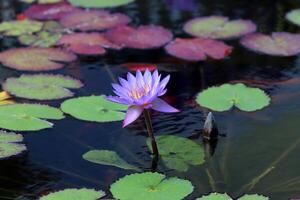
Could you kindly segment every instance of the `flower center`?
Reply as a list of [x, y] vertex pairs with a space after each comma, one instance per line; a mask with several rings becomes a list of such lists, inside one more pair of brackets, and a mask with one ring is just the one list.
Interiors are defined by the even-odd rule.
[[135, 99], [139, 99], [144, 96], [150, 91], [150, 87], [146, 85], [141, 88], [137, 88], [131, 91], [131, 92], [130, 96]]

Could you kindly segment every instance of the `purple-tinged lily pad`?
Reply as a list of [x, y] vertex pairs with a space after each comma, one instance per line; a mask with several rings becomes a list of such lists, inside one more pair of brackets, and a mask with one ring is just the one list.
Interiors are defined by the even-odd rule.
[[71, 5], [65, 2], [60, 2], [62, 3], [48, 4], [36, 4], [31, 6], [24, 12], [25, 16], [29, 18], [29, 19], [46, 20], [57, 20], [64, 16], [65, 15], [80, 9], [74, 7]]
[[258, 33], [251, 34], [242, 38], [241, 43], [244, 46], [250, 50], [269, 55], [280, 56], [292, 56], [296, 55], [300, 53], [300, 34], [295, 34], [284, 32], [274, 32], [271, 36]]
[[231, 46], [227, 45], [223, 42], [214, 40], [213, 39], [195, 38], [188, 38], [190, 39], [184, 38], [176, 38], [175, 40], [168, 44], [165, 48], [165, 49], [169, 54], [182, 59], [190, 61], [197, 61], [206, 60], [208, 56], [214, 59], [222, 59], [227, 56], [231, 53], [233, 48]]
[[248, 20], [235, 20], [229, 21], [228, 17], [218, 16], [211, 16], [207, 17], [199, 17], [191, 20], [187, 22], [184, 26], [184, 31], [189, 34], [196, 37], [200, 37], [216, 39], [227, 39], [239, 37], [248, 34], [255, 32], [257, 28], [255, 24], [252, 21]]
[[109, 30], [106, 34], [107, 38], [116, 43], [120, 45], [122, 45], [129, 48], [144, 49], [158, 48], [165, 45], [166, 44], [172, 40], [173, 36], [173, 35], [169, 30], [164, 28], [160, 26], [149, 25], [147, 26], [141, 26], [137, 28], [135, 28], [127, 26], [121, 26], [114, 29]]
[[121, 25], [125, 25], [129, 23], [131, 20], [128, 16], [120, 13], [116, 13], [112, 14], [107, 11], [99, 10], [82, 10], [78, 11], [72, 12], [70, 14], [66, 15], [62, 18], [61, 17], [60, 23], [65, 27], [71, 29], [79, 30], [84, 31], [99, 30], [103, 30], [113, 28]]
[[74, 52], [74, 53], [86, 55], [101, 55], [106, 53], [105, 47], [106, 48], [116, 49], [120, 49], [123, 47], [121, 46], [113, 43], [107, 39], [104, 35], [105, 34], [97, 33], [72, 33], [74, 34], [64, 35], [59, 40], [58, 44], [62, 45], [66, 45], [68, 49]]
[[0, 61], [4, 65], [10, 68], [18, 70], [29, 71], [45, 71], [59, 69], [63, 67], [63, 64], [57, 62], [70, 62], [74, 61], [78, 57], [72, 53], [60, 49], [50, 48], [13, 48], [15, 49], [10, 49], [0, 53]]

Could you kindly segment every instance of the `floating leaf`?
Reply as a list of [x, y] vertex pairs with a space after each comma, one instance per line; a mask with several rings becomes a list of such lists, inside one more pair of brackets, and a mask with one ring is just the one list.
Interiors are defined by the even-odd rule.
[[299, 26], [300, 26], [300, 9], [296, 9], [294, 10], [293, 10], [287, 13], [286, 15], [286, 19], [291, 22]]
[[0, 106], [0, 128], [17, 131], [35, 131], [47, 128], [52, 128], [53, 124], [43, 119], [49, 119], [58, 120], [64, 118], [63, 113], [58, 109], [46, 105], [34, 104], [13, 104], [11, 105], [6, 105]]
[[261, 195], [253, 194], [255, 195], [245, 195], [237, 199], [240, 200], [269, 200], [269, 198]]
[[114, 198], [121, 200], [139, 200], [143, 199], [152, 200], [179, 200], [183, 199], [187, 196], [192, 192], [194, 188], [190, 181], [176, 178], [177, 177], [167, 178], [166, 179], [165, 175], [157, 173], [145, 172], [147, 173], [139, 173], [128, 175], [122, 178], [116, 182], [112, 184], [110, 190]]
[[160, 26], [149, 25], [147, 26], [141, 26], [135, 29], [135, 28], [127, 26], [121, 26], [114, 29], [110, 30], [106, 33], [107, 38], [114, 42], [115, 43], [129, 48], [144, 49], [158, 48], [165, 45], [166, 44], [171, 41], [173, 36], [171, 32], [168, 30]]
[[168, 44], [165, 48], [166, 50], [169, 54], [182, 59], [192, 61], [197, 61], [206, 60], [208, 56], [214, 59], [222, 59], [230, 54], [232, 50], [232, 47], [220, 41], [218, 41], [210, 39], [196, 38], [190, 39], [176, 38], [175, 40]]
[[26, 150], [26, 146], [23, 144], [21, 144], [19, 143], [23, 141], [23, 137], [22, 135], [11, 132], [0, 131], [0, 157], [1, 159], [9, 157], [20, 154], [21, 153]]
[[12, 104], [16, 103], [12, 100], [10, 100], [11, 96], [5, 91], [1, 92], [0, 93], [0, 106], [3, 105]]
[[61, 34], [59, 33], [52, 33], [45, 31], [41, 31], [43, 32], [40, 32], [35, 35], [31, 34], [25, 35], [23, 35], [18, 38], [21, 44], [27, 45], [35, 47], [50, 47], [56, 44], [61, 37]]
[[[186, 171], [188, 170], [190, 165], [201, 165], [204, 161], [204, 156], [205, 156], [203, 148], [199, 145], [193, 141], [182, 137], [174, 136], [157, 136], [156, 140], [160, 155], [164, 163], [168, 168], [177, 170], [178, 171]], [[152, 152], [151, 142], [148, 138], [147, 143], [148, 147]]]
[[27, 20], [22, 20], [20, 21], [12, 21], [4, 22], [0, 23], [0, 34], [2, 34], [8, 36], [17, 36], [25, 34], [28, 34], [40, 31], [42, 29], [43, 23], [37, 21]]
[[220, 112], [230, 110], [234, 106], [238, 108], [243, 111], [247, 111], [249, 112], [259, 110], [269, 105], [270, 103], [270, 99], [266, 93], [262, 90], [258, 88], [254, 88], [248, 87], [243, 84], [224, 84], [218, 87], [212, 87], [205, 90], [198, 94], [196, 98], [196, 102], [200, 105], [207, 108]]
[[191, 20], [187, 22], [184, 26], [184, 31], [189, 34], [193, 36], [200, 37], [216, 39], [227, 39], [239, 37], [256, 31], [256, 26], [252, 21], [248, 20], [235, 20], [229, 21], [228, 17], [218, 16], [211, 16], [207, 17], [199, 17]]
[[80, 9], [74, 7], [67, 3], [63, 2], [59, 3], [51, 4], [41, 4], [31, 5], [24, 13], [29, 19], [44, 20], [57, 20], [64, 16], [64, 15], [69, 14], [69, 13]]
[[60, 23], [65, 27], [71, 29], [79, 30], [84, 31], [99, 30], [103, 30], [113, 28], [117, 26], [124, 25], [128, 24], [131, 20], [129, 17], [123, 14], [117, 13], [112, 14], [107, 11], [99, 10], [82, 10], [78, 11], [69, 13], [71, 14], [65, 15], [62, 19], [61, 17]]
[[291, 56], [296, 55], [300, 53], [300, 34], [295, 34], [284, 32], [274, 32], [271, 36], [258, 33], [251, 34], [247, 36], [246, 36], [241, 40], [241, 44], [247, 48], [251, 49], [250, 50], [262, 53], [269, 55], [280, 56]]
[[72, 5], [80, 7], [89, 8], [107, 8], [120, 6], [128, 4], [134, 1], [135, 0], [87, 0], [68, 0]]
[[113, 166], [124, 169], [133, 170], [139, 171], [140, 170], [136, 167], [132, 165], [131, 165], [121, 158], [116, 152], [107, 150], [92, 150], [90, 151], [89, 151], [83, 155], [83, 158], [88, 161], [99, 164]]
[[61, 104], [61, 108], [65, 113], [69, 114], [78, 119], [95, 122], [105, 122], [120, 121], [124, 119], [125, 115], [124, 111], [127, 109], [127, 106], [122, 105], [115, 103], [106, 100], [104, 96], [88, 96], [86, 97], [82, 97], [70, 99], [65, 101]]
[[7, 91], [11, 94], [15, 96], [24, 98], [28, 99], [45, 100], [49, 100], [60, 99], [73, 96], [73, 93], [66, 88], [79, 88], [83, 86], [82, 82], [78, 80], [72, 78], [68, 76], [57, 75], [45, 74], [40, 74], [38, 75], [23, 75], [18, 78], [8, 78], [2, 85], [3, 89]]
[[231, 197], [226, 194], [214, 193], [212, 193], [206, 196], [202, 196], [201, 198], [197, 198], [196, 200], [232, 200]]
[[104, 196], [105, 196], [105, 192], [101, 191], [97, 191], [93, 189], [89, 189], [84, 188], [80, 189], [67, 189], [60, 191], [48, 194], [49, 195], [43, 196], [39, 199], [41, 200], [96, 200]]
[[63, 64], [57, 62], [70, 62], [75, 60], [76, 56], [74, 54], [59, 49], [51, 48], [13, 48], [15, 49], [10, 49], [0, 53], [0, 61], [6, 66], [17, 70], [34, 71], [43, 71], [59, 69], [63, 67]]
[[97, 33], [74, 33], [67, 35], [63, 35], [60, 39], [58, 43], [67, 46], [67, 48], [75, 53], [89, 55], [105, 54], [106, 52], [105, 48], [118, 49], [119, 49], [123, 48], [119, 45], [113, 43], [106, 38], [103, 34]]

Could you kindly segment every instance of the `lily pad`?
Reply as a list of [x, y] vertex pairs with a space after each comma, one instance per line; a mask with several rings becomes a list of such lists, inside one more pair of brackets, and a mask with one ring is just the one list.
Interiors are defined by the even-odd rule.
[[64, 2], [59, 2], [61, 3], [49, 4], [39, 4], [31, 5], [24, 13], [24, 15], [30, 19], [43, 20], [57, 20], [61, 18], [65, 15], [80, 9], [76, 8], [69, 4]]
[[43, 100], [49, 100], [60, 99], [68, 97], [72, 97], [74, 95], [68, 88], [79, 88], [83, 86], [82, 82], [78, 80], [72, 78], [68, 76], [57, 75], [45, 74], [39, 74], [37, 75], [23, 75], [18, 78], [8, 78], [2, 85], [3, 89], [7, 91], [11, 94], [15, 96], [28, 99]]
[[198, 198], [195, 200], [232, 200], [231, 197], [226, 194], [215, 193], [211, 193], [211, 194], [204, 196], [200, 197], [202, 198]]
[[286, 19], [291, 22], [299, 26], [300, 26], [300, 9], [296, 9], [294, 10], [293, 10], [287, 13], [286, 15]]
[[[195, 166], [200, 165], [205, 162], [204, 161], [205, 154], [203, 148], [199, 145], [193, 141], [182, 137], [174, 136], [157, 136], [156, 140], [160, 155], [164, 163], [168, 168], [177, 170], [178, 171], [187, 171], [191, 165]], [[148, 148], [152, 151], [151, 142], [148, 138], [147, 143]]]
[[45, 105], [35, 104], [13, 104], [11, 105], [6, 105], [0, 106], [0, 128], [16, 131], [35, 131], [47, 128], [50, 128], [54, 125], [44, 119], [50, 119], [57, 120], [65, 118], [63, 114], [59, 109]]
[[23, 20], [19, 21], [12, 21], [4, 22], [0, 23], [0, 34], [7, 36], [19, 36], [25, 34], [29, 34], [40, 31], [42, 29], [43, 23], [37, 21], [27, 20]]
[[255, 194], [253, 195], [247, 195], [247, 194], [243, 196], [237, 199], [240, 200], [269, 200], [269, 198], [264, 196]]
[[90, 55], [101, 55], [106, 53], [105, 47], [106, 48], [116, 49], [120, 49], [123, 47], [121, 46], [113, 43], [107, 39], [104, 35], [105, 34], [95, 33], [73, 33], [71, 34], [62, 36], [59, 41], [58, 44], [67, 46], [67, 48], [75, 53], [79, 54]]
[[104, 165], [113, 166], [124, 169], [130, 170], [134, 170], [138, 171], [140, 170], [136, 167], [132, 165], [131, 165], [121, 158], [116, 152], [107, 150], [91, 150], [84, 154], [83, 157], [86, 160], [95, 163]]
[[135, 0], [87, 0], [68, 0], [72, 5], [80, 7], [89, 8], [108, 8], [120, 6], [128, 4], [134, 1]]
[[76, 60], [77, 56], [69, 52], [64, 51], [60, 49], [52, 48], [37, 48], [31, 47], [33, 48], [16, 48], [10, 49], [0, 53], [0, 61], [6, 66], [13, 69], [27, 71], [45, 71], [59, 69], [63, 67], [63, 64], [57, 62], [70, 62]]
[[165, 49], [169, 54], [182, 59], [190, 61], [200, 61], [205, 60], [209, 57], [213, 58], [214, 59], [222, 59], [231, 54], [233, 47], [230, 46], [220, 41], [210, 39], [198, 38], [187, 39], [181, 38], [176, 38], [175, 40], [168, 44], [165, 48]]
[[81, 11], [72, 12], [65, 16], [61, 18], [60, 23], [65, 27], [71, 29], [83, 31], [102, 30], [113, 28], [117, 26], [125, 25], [129, 23], [131, 20], [128, 16], [120, 13], [116, 13], [112, 14], [107, 11], [99, 10], [79, 10]]
[[240, 110], [250, 112], [262, 109], [270, 104], [270, 97], [262, 90], [258, 88], [252, 88], [240, 83], [238, 84], [224, 84], [218, 87], [212, 87], [205, 90], [198, 94], [196, 98], [196, 102], [200, 105], [215, 111], [221, 111], [219, 112], [230, 110], [234, 106], [240, 109]]
[[59, 33], [52, 33], [45, 31], [43, 31], [36, 34], [32, 34], [22, 35], [17, 39], [19, 40], [21, 44], [27, 45], [35, 47], [49, 47], [53, 46], [58, 42], [62, 35]]
[[121, 200], [139, 200], [143, 199], [152, 200], [182, 200], [192, 192], [194, 188], [190, 181], [177, 178], [176, 177], [168, 178], [167, 179], [165, 175], [157, 173], [145, 172], [147, 173], [139, 173], [128, 175], [122, 178], [116, 182], [112, 184], [110, 190], [114, 198]]
[[128, 110], [127, 109], [127, 106], [122, 105], [115, 103], [106, 100], [104, 96], [86, 96], [88, 97], [83, 97], [75, 98], [64, 101], [61, 105], [61, 107], [62, 111], [78, 119], [87, 121], [98, 122], [105, 122], [120, 121], [124, 119], [125, 115], [124, 111]]
[[11, 101], [11, 96], [5, 91], [1, 92], [0, 93], [0, 106], [3, 105], [13, 104], [15, 103], [12, 99]]
[[187, 22], [184, 26], [184, 31], [192, 36], [199, 37], [217, 39], [227, 39], [236, 38], [256, 31], [256, 26], [252, 21], [248, 20], [235, 20], [229, 21], [229, 17], [219, 16], [211, 16], [207, 17], [199, 17], [191, 20]]
[[149, 25], [147, 26], [141, 26], [137, 28], [135, 28], [127, 26], [120, 26], [114, 29], [109, 30], [106, 34], [107, 38], [111, 40], [111, 41], [115, 43], [129, 48], [144, 49], [158, 48], [165, 45], [166, 44], [171, 41], [173, 37], [172, 33], [168, 30], [160, 26]]
[[253, 51], [269, 55], [280, 56], [292, 56], [296, 55], [300, 53], [300, 34], [295, 34], [284, 32], [274, 32], [271, 36], [258, 33], [251, 34], [246, 36], [241, 40], [241, 44], [247, 48]]
[[83, 188], [81, 189], [67, 189], [60, 191], [48, 194], [48, 195], [43, 196], [38, 200], [96, 200], [100, 198], [105, 196], [105, 192], [101, 191], [97, 191], [93, 189], [89, 189]]
[[12, 156], [17, 155], [21, 153], [26, 150], [26, 145], [19, 143], [23, 141], [23, 136], [20, 134], [18, 134], [11, 132], [0, 131], [0, 159], [7, 158]]

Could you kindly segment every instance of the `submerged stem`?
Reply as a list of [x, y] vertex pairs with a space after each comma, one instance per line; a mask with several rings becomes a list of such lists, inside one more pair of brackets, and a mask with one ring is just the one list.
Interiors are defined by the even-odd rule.
[[144, 112], [144, 116], [147, 129], [148, 135], [151, 141], [152, 151], [154, 155], [154, 159], [157, 163], [159, 157], [159, 153], [156, 141], [154, 136], [152, 124], [149, 110], [145, 109]]

